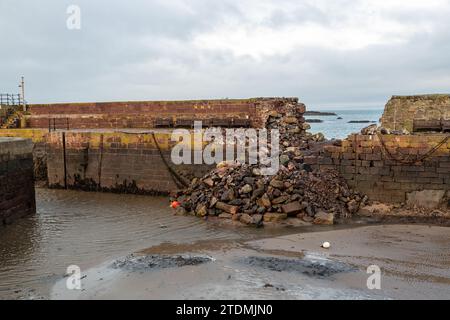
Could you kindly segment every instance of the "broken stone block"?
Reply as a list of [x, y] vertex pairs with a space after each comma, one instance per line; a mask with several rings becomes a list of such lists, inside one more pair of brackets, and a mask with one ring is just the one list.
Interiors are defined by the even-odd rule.
[[299, 201], [295, 201], [288, 204], [282, 206], [282, 208], [283, 212], [287, 214], [289, 216], [295, 216], [303, 211], [304, 208]]
[[269, 208], [273, 205], [272, 204], [268, 195], [266, 194], [264, 194], [261, 198], [257, 200], [257, 204], [262, 207]]
[[352, 214], [356, 213], [359, 209], [360, 204], [355, 200], [353, 199], [351, 200], [347, 203], [347, 207], [350, 213]]
[[197, 216], [203, 217], [207, 215], [208, 213], [207, 207], [208, 206], [199, 204], [196, 209], [195, 212]]
[[231, 201], [236, 198], [235, 197], [234, 190], [232, 189], [228, 189], [230, 190], [225, 190], [221, 197], [221, 201], [225, 201], [226, 202]]
[[297, 118], [295, 117], [285, 117], [284, 119], [284, 123], [289, 124], [297, 124], [299, 122]]
[[320, 212], [316, 213], [313, 223], [317, 225], [333, 225], [334, 223], [334, 216], [332, 213], [328, 213], [324, 211], [318, 211]]
[[204, 184], [210, 187], [213, 187], [214, 185], [214, 181], [210, 178], [206, 178], [208, 179], [204, 179], [203, 182]]
[[241, 194], [247, 194], [253, 191], [253, 189], [251, 185], [250, 184], [246, 184], [240, 191]]
[[239, 207], [237, 206], [229, 205], [222, 202], [217, 202], [215, 206], [218, 209], [223, 211], [227, 213], [233, 214], [237, 214], [239, 209]]
[[279, 196], [281, 197], [277, 197], [277, 198], [272, 200], [272, 204], [275, 205], [281, 204], [289, 200], [291, 198], [288, 196]]
[[273, 179], [270, 183], [271, 186], [278, 189], [284, 189], [284, 182], [279, 180]]

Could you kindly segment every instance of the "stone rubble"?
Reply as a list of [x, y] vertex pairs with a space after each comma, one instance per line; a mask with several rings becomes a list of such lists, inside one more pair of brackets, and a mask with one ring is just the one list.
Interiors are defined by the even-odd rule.
[[222, 219], [231, 219], [248, 225], [261, 226], [266, 222], [280, 222], [288, 218], [296, 218], [317, 224], [333, 224], [336, 217], [348, 217], [357, 212], [368, 199], [364, 196], [351, 190], [337, 171], [329, 170], [324, 171], [314, 170], [311, 166], [304, 163], [304, 157], [316, 154], [323, 144], [328, 144], [337, 142], [327, 142], [322, 134], [313, 134], [306, 132], [311, 127], [304, 121], [301, 105], [287, 104], [280, 110], [272, 110], [267, 112], [266, 128], [280, 130], [280, 168], [276, 175], [270, 176], [261, 175], [261, 165], [249, 165], [236, 162], [231, 163], [223, 162], [201, 179], [194, 179], [188, 188], [176, 194], [173, 199], [179, 202], [180, 206], [177, 210], [178, 214], [193, 214], [201, 217], [216, 216]]

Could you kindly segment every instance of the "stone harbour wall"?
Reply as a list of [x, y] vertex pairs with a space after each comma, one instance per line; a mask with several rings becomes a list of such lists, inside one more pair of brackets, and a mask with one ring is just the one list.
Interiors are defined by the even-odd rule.
[[407, 203], [414, 205], [415, 197], [420, 196], [419, 192], [436, 196], [440, 205], [445, 205], [450, 197], [450, 135], [440, 134], [414, 135], [365, 135], [353, 134], [343, 141], [341, 146], [326, 146], [319, 157], [306, 157], [306, 163], [324, 169], [337, 169], [353, 188], [368, 195], [371, 200], [395, 203]]
[[402, 130], [404, 129], [412, 133], [414, 120], [450, 120], [450, 95], [443, 94], [441, 95], [401, 96], [393, 96], [386, 105], [384, 113], [381, 119], [382, 126], [390, 130]]
[[35, 213], [36, 209], [33, 170], [32, 141], [31, 140], [16, 138], [0, 138], [0, 225], [9, 224], [18, 219], [29, 214]]
[[255, 98], [248, 99], [197, 100], [193, 101], [157, 101], [123, 102], [81, 103], [39, 104], [30, 105], [28, 113], [24, 118], [25, 126], [29, 128], [47, 128], [52, 127], [58, 129], [92, 129], [155, 128], [159, 119], [183, 120], [203, 120], [246, 119], [250, 120], [250, 126], [257, 127], [262, 126], [265, 109], [276, 109], [288, 102], [297, 103], [298, 98]]
[[176, 143], [171, 141], [171, 131], [160, 132], [133, 133], [117, 132], [54, 132], [47, 135], [47, 155], [48, 177], [50, 187], [78, 189], [89, 191], [102, 191], [122, 193], [145, 194], [166, 194], [184, 187], [183, 183], [189, 183], [193, 177], [202, 177], [212, 166], [202, 165], [174, 165], [171, 160], [171, 147]]
[[33, 143], [33, 150], [32, 148], [34, 167], [34, 176], [36, 181], [43, 185], [47, 185], [47, 169], [46, 138], [48, 133], [48, 129], [0, 129], [0, 137], [6, 137], [19, 138], [30, 139]]

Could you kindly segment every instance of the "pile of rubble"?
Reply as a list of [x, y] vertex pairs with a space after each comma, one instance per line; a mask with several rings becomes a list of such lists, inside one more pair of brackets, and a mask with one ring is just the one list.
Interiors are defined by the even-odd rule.
[[283, 220], [289, 217], [296, 217], [308, 222], [313, 222], [317, 224], [334, 224], [334, 216], [346, 217], [358, 211], [362, 203], [367, 203], [367, 198], [350, 190], [346, 183], [336, 171], [324, 171], [312, 170], [309, 166], [290, 160], [286, 166], [282, 166], [277, 175], [273, 176], [261, 176], [259, 167], [239, 164], [233, 164], [223, 163], [203, 178], [198, 180], [194, 180], [190, 187], [182, 193], [178, 195], [177, 200], [180, 204], [179, 213], [192, 213], [200, 217], [209, 216], [217, 216], [221, 218], [238, 220], [247, 224], [260, 225], [264, 222], [275, 222]]
[[319, 171], [304, 163], [304, 157], [318, 152], [323, 144], [333, 142], [326, 142], [322, 134], [313, 135], [307, 132], [310, 127], [305, 121], [299, 105], [289, 104], [278, 110], [267, 111], [266, 129], [278, 129], [280, 133], [280, 168], [274, 176], [266, 176], [261, 174], [262, 165], [253, 165], [223, 162], [201, 179], [194, 179], [189, 187], [185, 190], [176, 194], [172, 200], [177, 201], [180, 205], [177, 209], [179, 214], [194, 214], [201, 217], [216, 216], [226, 219], [238, 220], [246, 224], [259, 226], [266, 222], [277, 222], [292, 217], [317, 224], [334, 224], [334, 217], [347, 217], [357, 212], [362, 204], [367, 202], [367, 198], [351, 190], [341, 176], [335, 171]]
[[280, 134], [280, 142], [282, 150], [291, 147], [296, 147], [302, 149], [307, 149], [310, 142], [323, 142], [325, 139], [323, 134], [319, 133], [314, 135], [306, 131], [312, 127], [307, 123], [306, 123], [302, 113], [299, 111], [303, 109], [298, 107], [298, 105], [288, 104], [284, 106], [283, 110], [275, 110], [267, 112], [267, 118], [265, 127], [269, 130], [274, 129], [278, 129]]

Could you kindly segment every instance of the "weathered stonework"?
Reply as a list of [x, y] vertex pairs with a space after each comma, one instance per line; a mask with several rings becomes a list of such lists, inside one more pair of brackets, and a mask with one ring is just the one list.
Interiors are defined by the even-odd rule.
[[[307, 157], [306, 162], [322, 169], [337, 169], [352, 187], [366, 194], [373, 200], [395, 203], [406, 203], [408, 195], [416, 191], [433, 190], [443, 190], [442, 205], [447, 205], [450, 195], [450, 136], [443, 134], [409, 135], [361, 135], [355, 134], [342, 141], [342, 146], [326, 146], [319, 157]], [[430, 153], [434, 148], [438, 148], [434, 152]]]
[[205, 120], [244, 119], [249, 120], [252, 127], [259, 127], [264, 123], [264, 119], [266, 109], [275, 110], [287, 103], [298, 103], [298, 98], [255, 98], [251, 99], [196, 100], [190, 101], [154, 101], [82, 103], [38, 104], [30, 105], [28, 113], [24, 119], [25, 127], [31, 128], [80, 129], [96, 129], [155, 128], [159, 119], [169, 119], [173, 121], [182, 120]]
[[30, 139], [33, 143], [33, 151], [34, 173], [34, 177], [36, 182], [43, 186], [47, 184], [47, 167], [46, 138], [48, 133], [48, 129], [0, 129], [0, 137], [6, 137], [19, 138]]
[[450, 95], [446, 95], [430, 95], [408, 96], [393, 96], [386, 105], [384, 113], [381, 119], [382, 125], [384, 127], [391, 130], [401, 130], [405, 129], [412, 133], [414, 120], [450, 120]]
[[185, 165], [175, 166], [171, 161], [171, 149], [175, 144], [171, 139], [171, 131], [163, 131], [142, 133], [106, 132], [57, 132], [49, 133], [47, 137], [47, 158], [49, 187], [79, 189], [89, 191], [103, 191], [121, 193], [146, 194], [167, 194], [183, 187], [182, 182], [189, 183], [191, 178], [203, 176], [212, 167], [205, 165]]
[[33, 170], [32, 141], [18, 138], [0, 138], [0, 225], [12, 223], [15, 220], [29, 214], [35, 213], [36, 209]]

